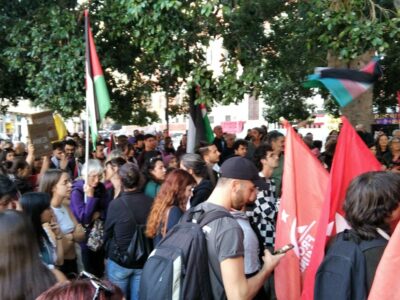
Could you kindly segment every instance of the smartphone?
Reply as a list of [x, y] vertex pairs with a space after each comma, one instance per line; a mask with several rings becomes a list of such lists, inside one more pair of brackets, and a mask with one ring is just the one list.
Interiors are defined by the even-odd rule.
[[288, 244], [279, 249], [273, 252], [274, 256], [276, 254], [283, 254], [290, 250], [294, 248], [294, 245], [292, 244]]

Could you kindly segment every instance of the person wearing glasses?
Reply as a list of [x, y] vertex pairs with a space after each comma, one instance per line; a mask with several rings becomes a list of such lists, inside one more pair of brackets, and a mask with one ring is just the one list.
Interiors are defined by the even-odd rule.
[[[104, 169], [99, 160], [89, 159], [89, 161], [83, 165], [82, 172], [82, 178], [75, 180], [72, 187], [70, 207], [78, 223], [82, 224], [85, 228], [87, 234], [90, 233], [96, 221], [100, 222], [104, 220], [107, 207], [106, 202], [106, 193], [104, 185], [101, 181]], [[86, 241], [80, 243], [82, 255], [82, 259], [85, 270], [99, 277], [103, 276], [104, 270], [104, 250], [101, 248], [96, 251], [89, 249]]]

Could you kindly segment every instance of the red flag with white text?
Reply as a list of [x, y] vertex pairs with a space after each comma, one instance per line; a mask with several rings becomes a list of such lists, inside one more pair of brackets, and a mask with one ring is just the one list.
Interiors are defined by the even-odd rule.
[[278, 249], [289, 243], [295, 246], [293, 250], [286, 253], [275, 270], [275, 286], [277, 298], [286, 300], [299, 299], [301, 295], [303, 278], [310, 260], [316, 232], [316, 224], [319, 218], [324, 197], [328, 183], [328, 173], [324, 168], [321, 163], [311, 151], [304, 143], [300, 137], [293, 129], [287, 121], [283, 124], [287, 130], [287, 134], [285, 142], [285, 153], [283, 179], [283, 189], [277, 223], [277, 230], [275, 247]]
[[321, 215], [318, 224], [318, 230], [310, 264], [306, 276], [302, 299], [312, 300], [314, 297], [314, 292], [315, 276], [319, 266], [323, 259], [327, 240], [327, 236], [331, 236], [344, 230], [349, 227], [344, 218], [343, 205], [347, 189], [352, 179], [364, 173], [371, 171], [380, 171], [382, 167], [373, 154], [345, 117], [341, 117], [343, 125], [338, 138], [331, 170], [328, 188]]

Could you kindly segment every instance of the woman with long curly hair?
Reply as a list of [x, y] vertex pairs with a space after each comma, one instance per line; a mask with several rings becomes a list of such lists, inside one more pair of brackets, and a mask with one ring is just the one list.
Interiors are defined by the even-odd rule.
[[179, 222], [180, 218], [186, 209], [187, 203], [192, 194], [192, 190], [196, 183], [195, 179], [186, 171], [179, 169], [177, 169], [170, 172], [161, 186], [160, 190], [154, 201], [147, 223], [146, 234], [148, 237], [153, 238], [154, 246], [156, 246], [170, 229]]

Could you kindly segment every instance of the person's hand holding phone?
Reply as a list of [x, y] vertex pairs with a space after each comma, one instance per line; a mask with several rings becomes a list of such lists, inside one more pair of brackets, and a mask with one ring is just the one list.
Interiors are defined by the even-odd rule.
[[278, 249], [273, 252], [273, 255], [282, 254], [283, 254], [294, 248], [294, 245], [292, 244], [288, 244], [282, 247], [283, 248]]
[[273, 252], [273, 255], [269, 250], [265, 249], [264, 252], [263, 260], [264, 262], [263, 269], [269, 273], [273, 271], [275, 267], [279, 264], [280, 260], [285, 256], [286, 252], [294, 248], [293, 244], [289, 244]]
[[53, 217], [49, 224], [50, 228], [55, 235], [57, 237], [58, 237], [62, 234], [61, 233], [59, 225]]
[[267, 268], [272, 272], [273, 270], [278, 264], [285, 254], [279, 254], [273, 255], [269, 250], [265, 249], [264, 251], [264, 255], [262, 258], [264, 262], [263, 268]]

